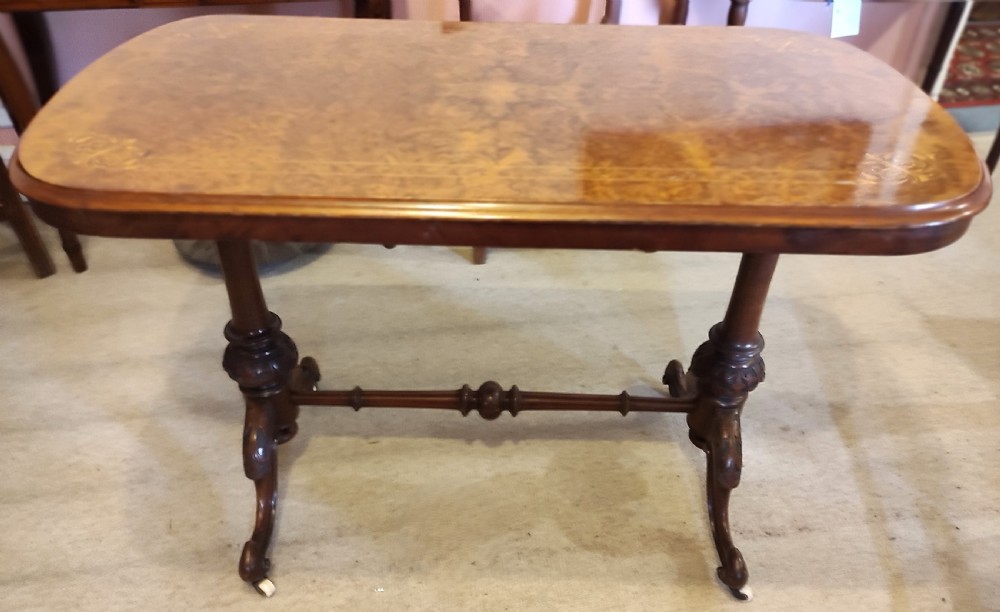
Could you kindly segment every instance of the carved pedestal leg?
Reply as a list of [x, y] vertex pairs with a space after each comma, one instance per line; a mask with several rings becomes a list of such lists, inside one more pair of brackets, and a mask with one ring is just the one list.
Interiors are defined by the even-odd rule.
[[746, 600], [750, 594], [746, 588], [748, 573], [743, 557], [733, 543], [729, 524], [728, 511], [730, 492], [739, 485], [742, 466], [742, 449], [740, 427], [740, 413], [748, 394], [764, 377], [764, 364], [759, 354], [764, 342], [758, 334], [757, 341], [745, 344], [727, 343], [719, 339], [723, 334], [724, 324], [720, 323], [711, 329], [709, 341], [698, 348], [692, 361], [691, 372], [697, 379], [699, 395], [696, 408], [688, 417], [691, 441], [706, 453], [707, 467], [707, 505], [714, 539], [721, 563], [718, 572], [719, 579], [730, 588], [736, 596]]
[[273, 530], [276, 510], [277, 488], [277, 456], [275, 432], [275, 416], [273, 406], [267, 398], [259, 401], [247, 397], [247, 409], [243, 440], [243, 455], [245, 475], [254, 482], [256, 493], [255, 523], [251, 539], [244, 544], [239, 563], [239, 573], [242, 579], [253, 584], [258, 591], [267, 596], [273, 594], [274, 586], [266, 577], [271, 565], [266, 555]]
[[224, 355], [223, 366], [233, 380], [238, 383], [246, 401], [246, 418], [243, 439], [243, 457], [246, 476], [254, 482], [257, 496], [255, 523], [252, 537], [244, 546], [239, 564], [239, 575], [268, 597], [274, 593], [274, 584], [266, 577], [270, 565], [266, 556], [274, 526], [277, 492], [277, 444], [291, 439], [297, 430], [296, 419], [298, 408], [291, 402], [288, 385], [298, 358], [296, 347], [289, 337], [281, 332], [281, 320], [266, 308], [249, 244], [245, 242], [219, 242], [219, 251], [232, 311], [232, 319], [226, 327], [225, 335], [229, 343]]
[[749, 599], [752, 593], [747, 585], [749, 574], [743, 556], [733, 543], [729, 522], [729, 502], [731, 491], [739, 485], [742, 467], [742, 447], [740, 427], [740, 414], [748, 395], [765, 377], [764, 363], [760, 355], [764, 342], [757, 329], [767, 290], [777, 259], [777, 255], [744, 255], [725, 320], [711, 328], [708, 341], [700, 346], [693, 357], [690, 372], [697, 384], [698, 399], [695, 410], [688, 414], [691, 441], [706, 453], [707, 467], [706, 489], [708, 510], [713, 536], [720, 560], [718, 576], [739, 599]]

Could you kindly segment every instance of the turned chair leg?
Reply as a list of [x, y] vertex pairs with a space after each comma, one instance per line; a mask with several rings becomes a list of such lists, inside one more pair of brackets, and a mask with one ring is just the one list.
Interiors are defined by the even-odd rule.
[[731, 493], [739, 484], [742, 467], [742, 447], [740, 421], [742, 408], [749, 394], [765, 377], [764, 363], [760, 355], [764, 345], [758, 327], [768, 288], [779, 256], [768, 254], [744, 254], [725, 318], [711, 329], [708, 341], [699, 346], [692, 359], [690, 374], [697, 383], [698, 397], [696, 408], [688, 415], [689, 435], [692, 442], [706, 453], [707, 467], [706, 484], [708, 513], [720, 563], [717, 573], [719, 578], [739, 599], [748, 599], [753, 595], [748, 586], [749, 573], [742, 555], [733, 542], [729, 521], [729, 501]]
[[69, 260], [74, 271], [78, 273], [84, 272], [89, 268], [82, 250], [82, 246], [77, 235], [73, 232], [61, 228], [57, 230], [60, 237], [61, 245]]
[[298, 407], [292, 403], [289, 386], [293, 378], [304, 384], [300, 379], [314, 369], [297, 369], [298, 353], [293, 341], [281, 331], [281, 320], [267, 309], [250, 245], [247, 241], [220, 241], [218, 245], [221, 264], [230, 301], [232, 317], [224, 332], [229, 344], [224, 355], [223, 366], [232, 379], [238, 383], [246, 401], [246, 418], [243, 436], [243, 459], [246, 476], [254, 482], [256, 491], [256, 508], [254, 529], [250, 540], [245, 543], [239, 562], [239, 573], [242, 579], [252, 584], [260, 593], [270, 597], [274, 592], [274, 586], [267, 576], [270, 566], [267, 554], [274, 526], [277, 497], [277, 445], [291, 439], [297, 430]]

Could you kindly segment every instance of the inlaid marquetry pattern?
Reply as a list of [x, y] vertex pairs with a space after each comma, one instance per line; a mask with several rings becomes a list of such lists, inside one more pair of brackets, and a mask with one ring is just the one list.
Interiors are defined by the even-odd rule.
[[933, 154], [915, 154], [906, 159], [898, 160], [886, 155], [879, 156], [867, 153], [859, 167], [859, 182], [869, 186], [900, 184], [907, 183], [923, 183], [931, 179], [934, 173], [935, 159]]

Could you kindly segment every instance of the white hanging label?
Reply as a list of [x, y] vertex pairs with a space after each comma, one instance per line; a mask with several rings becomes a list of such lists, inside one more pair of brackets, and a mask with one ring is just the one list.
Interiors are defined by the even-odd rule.
[[858, 35], [860, 30], [862, 0], [832, 0], [832, 16], [831, 37], [835, 38]]

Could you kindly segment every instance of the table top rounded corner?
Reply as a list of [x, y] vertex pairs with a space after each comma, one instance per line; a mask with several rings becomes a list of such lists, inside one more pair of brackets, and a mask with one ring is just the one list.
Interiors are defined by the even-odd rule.
[[851, 229], [922, 227], [960, 221], [986, 207], [990, 182], [965, 133], [946, 112], [890, 66], [846, 44], [798, 32], [749, 28], [599, 26], [418, 22], [228, 15], [192, 18], [168, 24], [129, 41], [90, 66], [65, 86], [32, 122], [19, 145], [17, 186], [30, 196], [57, 207], [137, 216], [161, 214], [484, 221]]

